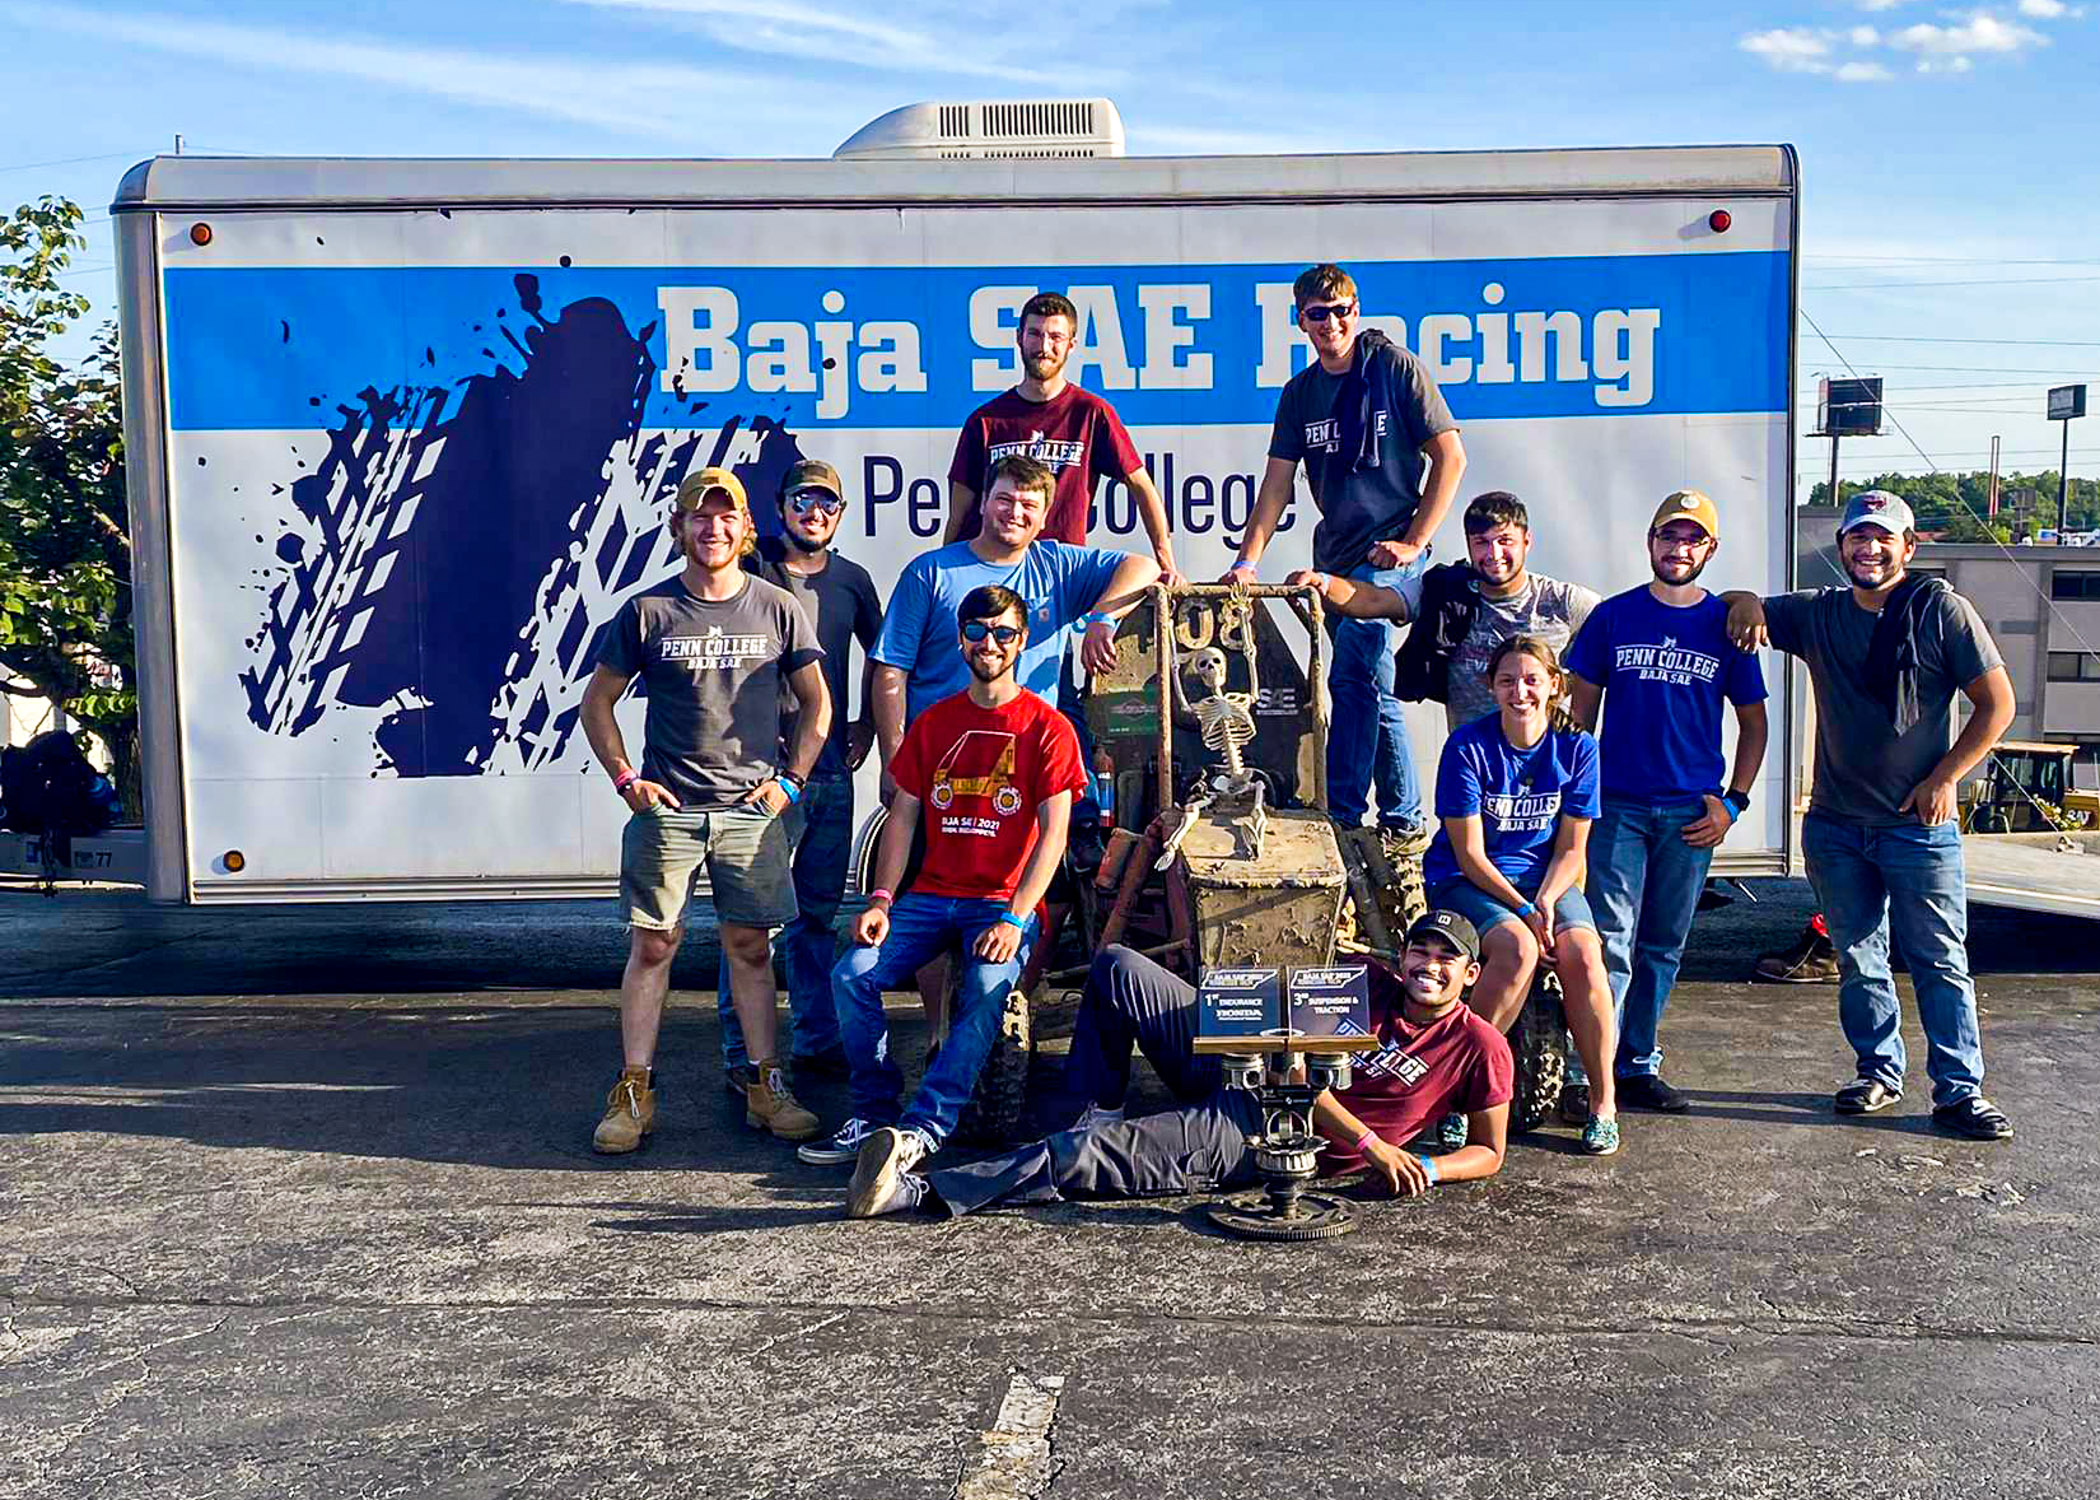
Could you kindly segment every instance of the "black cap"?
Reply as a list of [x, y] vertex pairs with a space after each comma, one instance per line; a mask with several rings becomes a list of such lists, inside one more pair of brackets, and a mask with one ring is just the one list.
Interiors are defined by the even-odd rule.
[[1440, 909], [1427, 912], [1408, 929], [1407, 940], [1410, 945], [1419, 938], [1436, 937], [1450, 944], [1470, 961], [1479, 962], [1480, 940], [1474, 927], [1466, 917], [1455, 911]]

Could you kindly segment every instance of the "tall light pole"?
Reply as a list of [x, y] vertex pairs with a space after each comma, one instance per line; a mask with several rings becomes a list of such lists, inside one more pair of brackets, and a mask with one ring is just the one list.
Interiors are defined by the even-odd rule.
[[2047, 410], [2048, 419], [2060, 421], [2062, 428], [2062, 454], [2060, 464], [2057, 533], [2060, 546], [2068, 527], [2068, 441], [2069, 421], [2086, 415], [2086, 385], [2079, 384], [2052, 388], [2048, 391]]

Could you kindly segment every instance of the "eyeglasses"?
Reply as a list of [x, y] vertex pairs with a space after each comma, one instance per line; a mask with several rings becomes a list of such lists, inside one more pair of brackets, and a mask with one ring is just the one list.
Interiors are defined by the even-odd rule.
[[789, 504], [794, 513], [801, 515], [820, 510], [829, 515], [841, 514], [845, 503], [842, 498], [824, 489], [810, 488], [794, 492], [789, 498]]
[[974, 644], [983, 642], [989, 635], [1000, 647], [1009, 646], [1022, 637], [1024, 632], [1016, 627], [1005, 625], [995, 625], [982, 621], [971, 621], [963, 624], [960, 629], [964, 639]]
[[1300, 309], [1302, 317], [1315, 324], [1324, 324], [1331, 318], [1337, 321], [1343, 320], [1354, 315], [1357, 310], [1357, 302], [1352, 302], [1318, 305], [1308, 305]]

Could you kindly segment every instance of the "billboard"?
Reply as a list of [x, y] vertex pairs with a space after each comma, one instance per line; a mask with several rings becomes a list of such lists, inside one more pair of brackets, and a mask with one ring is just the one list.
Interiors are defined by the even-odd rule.
[[[1698, 204], [1643, 202], [1367, 204], [1316, 214], [1261, 205], [887, 208], [250, 211], [215, 213], [208, 245], [194, 244], [184, 215], [156, 226], [167, 399], [166, 466], [188, 866], [197, 893], [286, 886], [612, 884], [622, 807], [595, 772], [576, 720], [596, 636], [625, 598], [677, 571], [664, 520], [679, 477], [706, 463], [736, 467], [764, 525], [779, 475], [804, 455], [835, 464], [849, 492], [837, 543], [887, 590], [906, 561], [939, 540], [956, 429], [969, 410], [1016, 381], [1015, 315], [1036, 290], [1063, 290], [1081, 310], [1070, 376], [1117, 406], [1165, 499], [1184, 571], [1214, 577], [1232, 558], [1252, 509], [1280, 388], [1310, 356], [1292, 321], [1291, 280], [1312, 257], [1341, 259], [1357, 278], [1367, 319], [1426, 360], [1463, 428], [1470, 461], [1463, 492], [1512, 488], [1532, 506], [1536, 569], [1611, 592], [1646, 578], [1642, 530], [1659, 497], [1688, 484], [1714, 493], [1730, 532], [1718, 586], [1783, 586], [1792, 267], [1788, 213], [1740, 214], [1729, 247], [1687, 252], [1679, 229]], [[1133, 496], [1118, 482], [1095, 496], [1093, 543], [1143, 548]], [[1307, 561], [1313, 516], [1302, 486], [1263, 564], [1267, 580]], [[1443, 730], [1434, 710], [1410, 712], [1425, 775]], [[1455, 513], [1437, 540], [1445, 558], [1463, 550]], [[1739, 843], [1780, 848], [1778, 817]], [[1785, 807], [1778, 771], [1758, 805]]]

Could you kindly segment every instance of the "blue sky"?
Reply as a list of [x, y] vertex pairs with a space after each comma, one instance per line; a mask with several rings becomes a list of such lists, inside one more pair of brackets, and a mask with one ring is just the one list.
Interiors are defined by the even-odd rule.
[[[71, 284], [113, 307], [106, 203], [124, 167], [184, 136], [193, 151], [325, 155], [818, 156], [889, 107], [916, 100], [1105, 94], [1120, 104], [1133, 153], [1436, 149], [1785, 140], [1803, 153], [1803, 307], [1857, 371], [1885, 376], [1893, 413], [1941, 467], [1984, 467], [1991, 434], [2003, 434], [2007, 469], [2053, 466], [2059, 429], [2041, 416], [2044, 387], [2085, 378], [2100, 388], [2100, 198], [2091, 99], [2100, 53], [2100, 0], [2008, 0], [1954, 8], [1924, 0], [1718, 0], [1692, 7], [1647, 0], [1432, 0], [1323, 7], [1320, 29], [1278, 28], [1276, 7], [1229, 1], [1197, 6], [1154, 0], [920, 0], [907, 7], [867, 0], [468, 0], [449, 5], [373, 0], [354, 9], [246, 0], [26, 5], [0, 0], [0, 23], [13, 42], [9, 131], [0, 152], [0, 204], [58, 192], [90, 206], [92, 242]], [[1846, 443], [1845, 473], [1923, 465], [1908, 441], [1895, 434]], [[2072, 429], [2073, 473], [2100, 474], [2100, 413]], [[1838, 360], [1804, 327], [1802, 408], [1813, 418], [1813, 378]], [[1823, 473], [1828, 449], [1817, 440], [1800, 447], [1804, 483]]]

